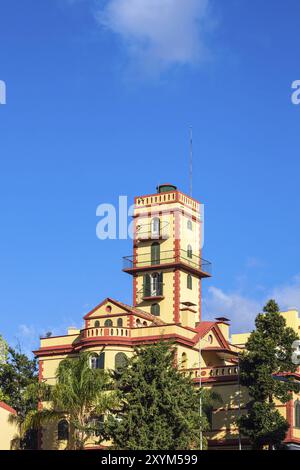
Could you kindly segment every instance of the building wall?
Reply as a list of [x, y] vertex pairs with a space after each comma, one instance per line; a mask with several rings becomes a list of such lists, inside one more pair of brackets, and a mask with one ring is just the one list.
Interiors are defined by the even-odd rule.
[[12, 444], [12, 440], [18, 435], [18, 431], [16, 423], [12, 423], [8, 420], [12, 415], [16, 415], [16, 411], [4, 403], [0, 401], [0, 450], [11, 450]]

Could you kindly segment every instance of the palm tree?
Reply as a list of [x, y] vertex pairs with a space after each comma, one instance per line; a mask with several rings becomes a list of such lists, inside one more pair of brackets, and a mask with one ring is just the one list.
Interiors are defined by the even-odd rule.
[[27, 391], [28, 395], [35, 396], [41, 402], [43, 401], [47, 403], [43, 409], [32, 411], [27, 415], [24, 426], [25, 429], [38, 429], [42, 426], [49, 423], [57, 423], [64, 418], [67, 421], [72, 432], [72, 437], [68, 443], [68, 449], [76, 450], [83, 449], [86, 442], [92, 434], [98, 433], [101, 436], [101, 429], [95, 423], [95, 418], [103, 417], [110, 408], [116, 405], [116, 396], [112, 390], [112, 382], [108, 373], [99, 369], [92, 369], [90, 366], [91, 353], [81, 352], [77, 358], [67, 358], [61, 361], [57, 370], [56, 377], [56, 383], [52, 386], [42, 383], [29, 387]]

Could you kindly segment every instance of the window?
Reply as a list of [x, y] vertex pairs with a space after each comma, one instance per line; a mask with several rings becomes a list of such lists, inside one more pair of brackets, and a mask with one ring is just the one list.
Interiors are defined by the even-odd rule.
[[187, 222], [187, 227], [189, 230], [193, 230], [193, 227], [192, 222], [193, 221], [189, 220]]
[[300, 429], [300, 400], [297, 400], [294, 404], [294, 409], [295, 415], [294, 420], [295, 422], [294, 427]]
[[156, 304], [152, 304], [151, 307], [151, 314], [155, 316], [159, 316], [160, 314], [160, 308], [159, 304], [155, 303]]
[[209, 344], [212, 344], [213, 342], [213, 337], [210, 333], [210, 336], [209, 334], [207, 339]]
[[151, 246], [151, 265], [156, 265], [160, 264], [160, 244], [156, 242], [154, 242]]
[[140, 327], [141, 326], [141, 322], [140, 319], [137, 319], [136, 322], [136, 327]]
[[117, 322], [117, 326], [121, 328], [123, 327], [123, 319], [122, 318], [118, 318]]
[[181, 367], [182, 369], [186, 369], [187, 367], [187, 354], [184, 352], [183, 351], [181, 358]]
[[106, 321], [105, 319], [104, 326], [107, 327], [112, 327], [113, 325], [112, 320], [108, 319]]
[[69, 425], [67, 420], [65, 419], [58, 421], [57, 432], [58, 440], [68, 440], [69, 438]]
[[94, 355], [90, 356], [90, 365], [91, 369], [104, 369], [105, 359], [105, 353], [103, 352], [101, 352], [99, 356], [96, 354], [92, 354]]
[[97, 319], [97, 321], [95, 321], [94, 326], [95, 328], [99, 328], [100, 327], [100, 323]]
[[159, 237], [160, 231], [160, 219], [157, 217], [156, 217], [152, 219], [151, 224], [151, 235], [155, 237]]
[[187, 256], [188, 258], [192, 258], [193, 256], [192, 246], [190, 245], [188, 245], [187, 250]]
[[117, 371], [124, 368], [127, 364], [127, 357], [125, 353], [120, 352], [115, 355], [115, 370], [117, 370]]
[[144, 297], [148, 297], [150, 296], [151, 282], [149, 273], [144, 275], [143, 284], [143, 293]]
[[192, 277], [189, 273], [187, 276], [187, 287], [188, 289], [192, 289]]

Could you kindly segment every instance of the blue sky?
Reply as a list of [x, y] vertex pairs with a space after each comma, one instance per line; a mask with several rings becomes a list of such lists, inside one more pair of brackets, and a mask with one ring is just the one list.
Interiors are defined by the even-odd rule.
[[38, 336], [48, 330], [59, 333], [72, 324], [80, 326], [82, 315], [108, 295], [131, 303], [131, 277], [121, 272], [121, 257], [131, 253], [131, 240], [101, 241], [96, 238], [96, 207], [103, 202], [117, 203], [119, 195], [127, 195], [130, 202], [136, 194], [151, 193], [160, 182], [172, 182], [184, 191], [188, 191], [188, 130], [192, 123], [194, 136], [194, 196], [205, 204], [205, 245], [203, 255], [213, 263], [213, 278], [204, 283], [204, 316], [209, 319], [224, 313], [232, 320], [234, 332], [251, 327], [253, 319], [266, 299], [274, 295], [282, 308], [300, 307], [299, 221], [299, 141], [300, 107], [291, 104], [291, 83], [300, 78], [298, 45], [300, 5], [297, 0], [189, 0], [46, 0], [38, 2], [33, 0], [0, 0], [0, 77], [7, 85], [7, 105], [0, 105], [0, 205], [1, 217], [0, 248], [0, 332], [13, 344], [18, 338], [25, 351], [37, 346]]

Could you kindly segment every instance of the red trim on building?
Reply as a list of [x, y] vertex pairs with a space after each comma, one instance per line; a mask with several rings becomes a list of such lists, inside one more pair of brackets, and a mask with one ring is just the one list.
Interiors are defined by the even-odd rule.
[[17, 415], [17, 411], [13, 408], [4, 402], [0, 401], [0, 408], [4, 409], [5, 410], [14, 415]]

